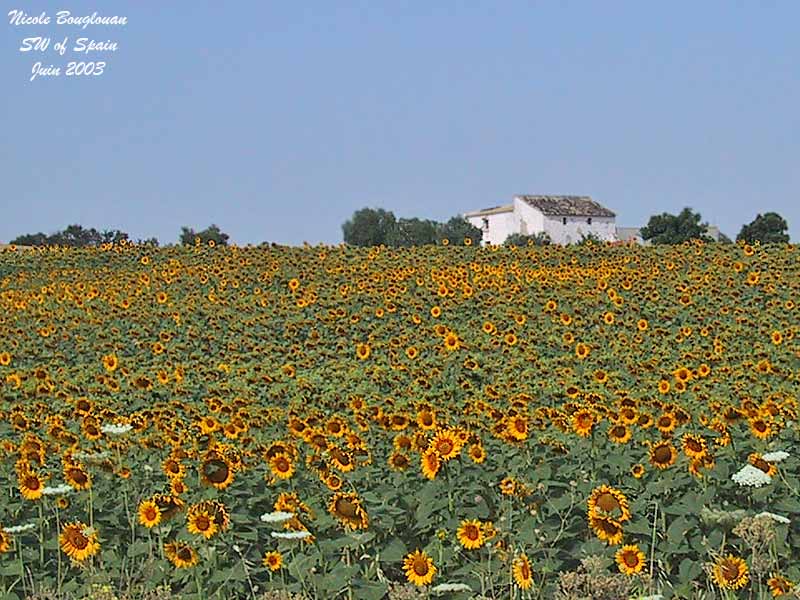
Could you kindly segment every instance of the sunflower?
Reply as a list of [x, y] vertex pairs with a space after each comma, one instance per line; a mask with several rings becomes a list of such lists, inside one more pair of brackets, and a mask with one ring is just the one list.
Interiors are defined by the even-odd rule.
[[645, 554], [639, 549], [638, 545], [624, 545], [615, 553], [615, 559], [620, 572], [626, 575], [633, 575], [641, 572], [645, 566], [646, 560]]
[[433, 446], [429, 446], [421, 455], [421, 470], [424, 476], [432, 481], [436, 477], [441, 467], [442, 462], [438, 453]]
[[412, 553], [407, 554], [404, 558], [403, 567], [408, 581], [418, 586], [422, 586], [431, 583], [436, 572], [436, 568], [433, 564], [432, 559], [423, 551], [417, 549]]
[[234, 478], [233, 468], [229, 461], [223, 456], [213, 451], [210, 455], [206, 456], [201, 464], [200, 469], [201, 478], [204, 483], [212, 486], [220, 490], [224, 489], [230, 485]]
[[580, 359], [585, 359], [589, 355], [590, 351], [590, 347], [583, 343], [578, 343], [575, 348], [576, 357]]
[[712, 578], [714, 583], [719, 587], [723, 589], [739, 589], [749, 582], [748, 567], [743, 559], [729, 554], [725, 557], [720, 556], [713, 565], [712, 570]]
[[621, 423], [616, 424], [611, 426], [608, 431], [608, 437], [613, 443], [623, 444], [627, 443], [631, 438], [632, 434], [629, 428], [625, 425]]
[[332, 498], [328, 507], [330, 514], [336, 518], [344, 525], [346, 530], [366, 529], [369, 524], [369, 519], [367, 514], [361, 504], [361, 501], [356, 493], [350, 492], [337, 492]]
[[521, 554], [515, 558], [512, 569], [514, 580], [517, 586], [523, 590], [527, 590], [532, 586], [533, 580], [532, 570], [529, 560], [525, 554]]
[[4, 528], [0, 524], [0, 554], [6, 553], [10, 549], [11, 535], [7, 532], [6, 532]]
[[441, 430], [435, 435], [429, 446], [436, 451], [440, 459], [444, 461], [450, 460], [459, 454], [461, 447], [461, 441], [453, 430]]
[[773, 433], [773, 429], [771, 423], [771, 421], [764, 418], [757, 418], [753, 419], [749, 419], [749, 423], [751, 432], [756, 438], [764, 440], [769, 438]]
[[436, 418], [435, 413], [431, 410], [427, 409], [423, 409], [417, 414], [416, 421], [420, 429], [425, 430], [434, 430], [436, 427]]
[[707, 454], [708, 450], [706, 442], [701, 436], [694, 434], [686, 433], [682, 439], [682, 444], [683, 450], [687, 457], [693, 459], [697, 459], [701, 458]]
[[603, 484], [593, 490], [588, 499], [587, 504], [587, 511], [590, 516], [611, 516], [621, 523], [630, 519], [631, 515], [627, 498], [622, 492], [605, 484]]
[[678, 455], [677, 451], [670, 441], [661, 441], [651, 446], [649, 450], [649, 459], [651, 464], [658, 469], [665, 469], [675, 463]]
[[363, 343], [359, 343], [356, 347], [356, 355], [359, 360], [365, 360], [369, 357], [371, 352], [371, 348], [369, 344]]
[[196, 506], [189, 509], [187, 516], [187, 528], [190, 534], [201, 535], [207, 539], [211, 538], [219, 529], [213, 517], [208, 511], [199, 509]]
[[146, 500], [139, 504], [138, 510], [139, 522], [147, 528], [151, 528], [157, 525], [161, 522], [162, 515], [161, 511], [157, 505], [153, 500]]
[[471, 444], [467, 453], [470, 458], [474, 463], [479, 464], [483, 463], [487, 455], [486, 451], [481, 443]]
[[528, 436], [528, 420], [522, 416], [518, 415], [514, 415], [506, 418], [506, 432], [511, 439], [518, 441], [524, 441]]
[[670, 383], [667, 379], [663, 379], [659, 381], [658, 385], [658, 389], [659, 393], [663, 394], [667, 394], [670, 390]]
[[184, 542], [173, 541], [164, 544], [164, 553], [167, 559], [177, 568], [188, 568], [196, 565], [199, 559], [197, 554], [193, 548]]
[[395, 452], [388, 458], [388, 463], [391, 469], [397, 471], [403, 471], [409, 467], [411, 463], [407, 455], [403, 453], [399, 452]]
[[262, 561], [263, 566], [267, 568], [273, 572], [279, 570], [283, 565], [283, 558], [281, 553], [277, 551], [270, 551], [266, 552]]
[[75, 463], [68, 463], [64, 465], [63, 472], [65, 481], [76, 490], [84, 490], [89, 489], [92, 485], [92, 481], [89, 474], [81, 464]]
[[462, 345], [458, 336], [455, 332], [450, 331], [446, 335], [444, 339], [443, 345], [445, 350], [451, 352], [458, 349]]
[[273, 476], [283, 479], [288, 479], [292, 477], [295, 472], [294, 464], [288, 455], [283, 453], [279, 453], [271, 457], [269, 461], [269, 466]]
[[582, 409], [575, 412], [572, 416], [572, 426], [575, 433], [582, 437], [588, 437], [591, 433], [593, 427], [595, 423], [595, 418], [593, 413], [587, 409]]
[[622, 541], [623, 531], [621, 523], [608, 516], [589, 515], [589, 523], [598, 538], [610, 545], [617, 545]]
[[30, 500], [38, 500], [42, 495], [46, 478], [41, 476], [26, 468], [18, 474], [18, 483], [20, 492], [25, 499]]
[[642, 464], [638, 463], [631, 466], [631, 473], [634, 478], [639, 479], [645, 474], [645, 468]]
[[767, 580], [767, 585], [770, 589], [772, 596], [777, 597], [790, 593], [796, 586], [789, 580], [779, 575], [775, 574]]
[[119, 365], [119, 361], [115, 354], [110, 354], [103, 356], [102, 361], [104, 367], [107, 372], [112, 373], [116, 370]]
[[662, 434], [669, 434], [675, 429], [677, 425], [677, 421], [672, 413], [664, 413], [657, 418], [655, 422], [656, 426]]
[[82, 561], [98, 552], [100, 548], [96, 532], [85, 524], [80, 522], [74, 522], [64, 526], [60, 535], [59, 540], [62, 551], [75, 561]]
[[470, 550], [479, 548], [483, 546], [485, 542], [482, 525], [479, 520], [465, 520], [461, 522], [457, 532], [457, 538], [460, 544], [466, 549]]

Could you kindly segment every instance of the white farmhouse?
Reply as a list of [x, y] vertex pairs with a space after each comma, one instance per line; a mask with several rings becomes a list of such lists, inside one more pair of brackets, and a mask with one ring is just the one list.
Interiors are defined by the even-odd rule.
[[583, 237], [590, 234], [602, 240], [616, 241], [615, 213], [586, 196], [569, 196], [515, 195], [512, 204], [466, 213], [463, 215], [470, 223], [483, 230], [483, 244], [502, 244], [510, 234], [536, 235], [543, 232], [548, 234], [554, 244], [567, 244], [580, 242]]

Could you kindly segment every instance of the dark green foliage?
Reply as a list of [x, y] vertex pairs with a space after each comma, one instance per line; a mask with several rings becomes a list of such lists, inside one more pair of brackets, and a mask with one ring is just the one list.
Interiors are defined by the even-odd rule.
[[409, 247], [436, 244], [437, 240], [437, 231], [439, 226], [436, 222], [429, 220], [423, 220], [416, 218], [406, 219], [402, 218], [397, 220], [393, 228], [388, 233], [386, 242], [388, 246], [403, 247]]
[[701, 215], [686, 207], [677, 216], [667, 213], [651, 216], [647, 225], [641, 229], [640, 234], [643, 240], [650, 241], [654, 244], [680, 244], [691, 239], [700, 239], [706, 241], [713, 241], [707, 234], [708, 223], [701, 223]]
[[35, 234], [25, 234], [14, 239], [10, 243], [22, 246], [40, 246], [51, 245], [74, 247], [95, 247], [107, 243], [118, 243], [129, 238], [128, 234], [119, 230], [104, 230], [100, 232], [94, 228], [86, 229], [76, 223], [68, 226], [62, 231], [49, 235], [40, 232]]
[[504, 245], [512, 245], [521, 247], [526, 246], [540, 246], [549, 245], [552, 243], [549, 235], [545, 232], [541, 232], [531, 235], [526, 235], [515, 233], [508, 236], [504, 242]]
[[195, 240], [199, 238], [200, 242], [206, 246], [211, 239], [218, 245], [227, 246], [229, 235], [221, 231], [217, 225], [213, 224], [202, 231], [196, 233], [192, 228], [182, 227], [182, 231], [180, 237], [180, 243], [184, 245], [195, 245]]
[[759, 214], [751, 223], [744, 225], [736, 239], [751, 244], [756, 242], [767, 243], [789, 243], [789, 236], [787, 233], [788, 225], [785, 219], [775, 212], [770, 212], [763, 214]]
[[389, 237], [396, 224], [395, 216], [392, 212], [379, 209], [364, 208], [355, 212], [352, 218], [342, 225], [343, 235], [345, 243], [355, 246], [373, 246], [384, 245], [388, 243]]
[[440, 240], [447, 239], [450, 244], [455, 245], [465, 245], [465, 240], [470, 239], [472, 245], [479, 245], [482, 239], [483, 234], [481, 230], [470, 223], [463, 216], [454, 216], [446, 223], [440, 226], [439, 235]]
[[416, 218], [406, 218], [396, 219], [392, 212], [381, 209], [364, 208], [355, 212], [350, 220], [346, 221], [342, 226], [344, 240], [347, 244], [360, 247], [383, 245], [391, 247], [409, 247], [435, 244], [445, 239], [452, 245], [464, 245], [466, 239], [470, 239], [473, 246], [481, 243], [482, 231], [460, 216], [455, 216], [445, 223], [438, 223], [434, 221]]

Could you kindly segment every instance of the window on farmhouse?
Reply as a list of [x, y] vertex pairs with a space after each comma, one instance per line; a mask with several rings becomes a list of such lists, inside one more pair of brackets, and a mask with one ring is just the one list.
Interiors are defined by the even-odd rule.
[[563, 217], [562, 221], [563, 225], [566, 225], [567, 223], [567, 218], [565, 217]]
[[482, 220], [482, 226], [484, 230], [488, 230], [489, 228], [489, 219], [485, 217]]
[[590, 225], [592, 224], [592, 219], [593, 218], [589, 217], [587, 219], [587, 224]]

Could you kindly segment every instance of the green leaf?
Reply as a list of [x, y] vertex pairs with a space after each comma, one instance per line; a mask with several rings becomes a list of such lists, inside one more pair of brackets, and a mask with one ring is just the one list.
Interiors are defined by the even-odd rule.
[[389, 563], [400, 562], [408, 552], [407, 547], [399, 537], [397, 538], [393, 538], [384, 548], [380, 553], [380, 558], [381, 562], [391, 562]]

